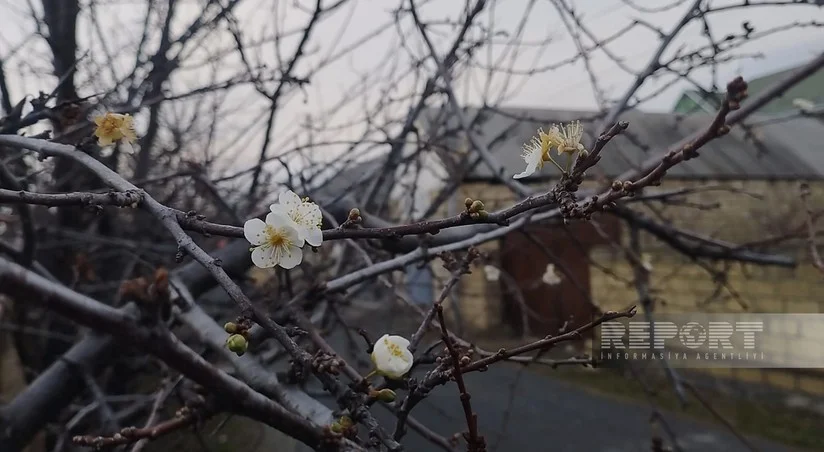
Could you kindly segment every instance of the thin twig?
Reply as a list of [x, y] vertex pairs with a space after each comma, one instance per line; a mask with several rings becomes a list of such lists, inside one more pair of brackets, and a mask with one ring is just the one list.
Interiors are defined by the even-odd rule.
[[459, 390], [461, 403], [463, 408], [467, 424], [468, 430], [463, 436], [467, 442], [467, 448], [468, 452], [486, 452], [486, 445], [484, 437], [479, 434], [477, 423], [477, 414], [473, 412], [470, 401], [471, 397], [465, 385], [461, 368], [461, 358], [453, 344], [447, 329], [443, 313], [443, 309], [441, 305], [436, 305], [436, 310], [440, 325], [442, 335], [442, 339], [446, 346], [450, 355], [453, 369], [452, 376], [457, 385]]

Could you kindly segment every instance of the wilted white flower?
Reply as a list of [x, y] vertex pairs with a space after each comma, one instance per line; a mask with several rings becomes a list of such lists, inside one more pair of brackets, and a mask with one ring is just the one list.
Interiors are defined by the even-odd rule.
[[384, 334], [375, 344], [371, 356], [371, 358], [376, 368], [377, 373], [391, 379], [400, 379], [411, 369], [413, 362], [413, 356], [408, 347], [410, 342], [402, 336]]
[[284, 191], [279, 196], [279, 203], [269, 206], [272, 212], [285, 214], [295, 223], [302, 239], [311, 246], [320, 246], [323, 240], [321, 228], [323, 217], [319, 206], [316, 204], [307, 200], [302, 200], [298, 195], [291, 191]]
[[556, 272], [554, 264], [548, 264], [545, 272], [542, 276], [542, 281], [549, 285], [556, 285], [561, 282], [561, 278]]
[[137, 138], [134, 126], [133, 117], [128, 114], [119, 114], [108, 112], [105, 115], [99, 116], [94, 119], [96, 126], [94, 134], [98, 137], [100, 146], [108, 146], [115, 142], [120, 141], [129, 144], [135, 142]]
[[500, 277], [500, 271], [497, 267], [490, 265], [484, 265], [484, 271], [487, 281], [498, 281]]
[[283, 214], [272, 212], [267, 215], [265, 222], [257, 218], [248, 220], [244, 225], [244, 235], [253, 246], [251, 254], [252, 263], [261, 268], [270, 268], [278, 265], [286, 269], [292, 269], [302, 261], [302, 248], [304, 241], [297, 229], [297, 225], [287, 216]]
[[550, 147], [549, 135], [545, 134], [539, 129], [539, 134], [540, 138], [532, 137], [531, 141], [525, 144], [523, 149], [522, 156], [527, 165], [524, 171], [515, 175], [513, 179], [519, 179], [530, 176], [543, 167], [544, 162], [548, 155], [548, 151]]
[[583, 128], [578, 120], [561, 126], [553, 126], [550, 130], [551, 140], [557, 148], [559, 154], [567, 153], [572, 154], [579, 151], [583, 151], [585, 148], [580, 142], [583, 135]]

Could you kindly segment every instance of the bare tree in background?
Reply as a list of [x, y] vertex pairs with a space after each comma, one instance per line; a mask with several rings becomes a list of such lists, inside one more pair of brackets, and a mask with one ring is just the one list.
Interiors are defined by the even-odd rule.
[[[701, 146], [747, 123], [753, 112], [824, 66], [823, 54], [751, 99], [744, 79], [718, 80], [716, 70], [752, 55], [762, 41], [792, 31], [821, 29], [816, 1], [676, 1], [650, 9], [626, 0], [636, 18], [605, 35], [568, 1], [526, 2], [515, 23], [496, 23], [496, 10], [513, 7], [501, 1], [371, 3], [382, 12], [365, 21], [355, 0], [322, 0], [298, 2], [227, 0], [121, 2], [47, 0], [5, 3], [0, 9], [20, 30], [0, 43], [0, 207], [0, 219], [9, 225], [0, 244], [0, 315], [24, 370], [22, 388], [0, 408], [0, 450], [19, 450], [45, 430], [47, 450], [127, 445], [137, 451], [158, 437], [231, 412], [262, 422], [317, 450], [404, 450], [405, 433], [412, 428], [442, 450], [487, 450], [463, 376], [503, 361], [544, 364], [593, 365], [591, 357], [548, 360], [540, 355], [556, 344], [572, 340], [606, 320], [635, 315], [635, 308], [606, 312], [576, 330], [506, 350], [486, 352], [457, 336], [441, 305], [477, 255], [476, 246], [539, 221], [587, 221], [609, 212], [680, 243], [678, 226], [637, 217], [631, 207], [676, 164], [699, 157]], [[601, 112], [582, 152], [551, 187], [528, 186], [507, 173], [477, 129], [484, 115], [499, 111], [525, 81], [568, 68], [590, 87]], [[724, 92], [720, 107], [703, 130], [665, 149], [654, 149], [646, 163], [597, 189], [581, 189], [585, 173], [595, 173], [611, 139], [634, 128], [621, 117], [683, 82], [705, 93]], [[249, 280], [249, 245], [241, 225], [248, 219], [263, 216], [286, 188], [317, 202], [324, 214], [323, 244], [314, 251], [305, 246], [303, 262], [293, 270], [269, 269], [265, 282]], [[404, 380], [365, 378], [370, 366], [341, 358], [349, 353], [366, 358], [382, 330], [357, 333], [347, 320], [374, 301], [401, 305], [420, 321], [409, 347], [417, 362]], [[469, 201], [466, 211], [444, 218], [438, 216], [465, 175], [477, 166], [487, 166], [521, 201], [495, 213]], [[466, 432], [445, 437], [414, 415], [414, 408], [434, 390], [453, 391], [454, 380], [467, 419]], [[451, 275], [440, 295], [424, 308], [411, 302], [391, 274], [439, 258]], [[99, 147], [92, 118], [105, 112], [128, 113], [137, 118], [139, 139], [131, 153], [125, 146]], [[714, 17], [761, 8], [787, 10], [788, 21], [767, 29], [714, 30]], [[621, 39], [634, 33], [647, 33], [657, 41], [643, 67], [628, 67]], [[779, 257], [711, 242], [714, 259], [774, 263]], [[650, 317], [653, 311], [638, 250], [623, 249], [635, 267], [640, 307]], [[227, 320], [245, 333], [249, 351], [240, 357], [227, 348]], [[631, 81], [626, 87], [608, 86], [597, 62]], [[566, 54], [548, 55], [546, 51], [563, 35], [570, 42]], [[686, 398], [686, 381], [670, 368], [673, 389]], [[682, 252], [707, 257], [708, 244], [681, 247]], [[388, 409], [394, 421], [378, 422], [376, 405]], [[461, 150], [442, 146], [456, 136], [467, 145]], [[660, 28], [654, 21], [662, 13], [677, 19]], [[685, 39], [685, 30], [701, 28], [701, 39]], [[318, 394], [317, 383], [332, 397], [334, 409]], [[344, 331], [345, 342], [330, 339], [335, 331]], [[784, 239], [805, 236], [804, 227]]]

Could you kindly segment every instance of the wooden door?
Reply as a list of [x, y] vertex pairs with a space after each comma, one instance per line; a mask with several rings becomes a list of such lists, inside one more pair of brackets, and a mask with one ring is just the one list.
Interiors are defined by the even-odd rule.
[[[591, 301], [589, 251], [592, 246], [618, 239], [618, 224], [613, 217], [601, 216], [599, 224], [607, 233], [608, 239], [603, 238], [589, 223], [574, 223], [570, 225], [534, 225], [508, 235], [502, 240], [500, 254], [501, 267], [511, 278], [501, 278], [505, 320], [519, 333], [523, 332], [523, 315], [522, 304], [527, 306], [527, 317], [530, 334], [542, 336], [549, 334], [556, 335], [566, 326], [565, 331], [578, 327], [591, 321], [595, 313]], [[557, 274], [561, 276], [561, 283], [549, 286], [541, 280], [548, 263], [554, 263]], [[517, 297], [513, 284], [523, 296]]]

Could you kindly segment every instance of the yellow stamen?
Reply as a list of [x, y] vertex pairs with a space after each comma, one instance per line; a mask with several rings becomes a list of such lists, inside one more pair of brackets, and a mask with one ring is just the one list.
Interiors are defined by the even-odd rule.
[[279, 247], [285, 245], [291, 245], [291, 242], [281, 230], [276, 229], [269, 225], [266, 225], [264, 232], [266, 236], [266, 245], [272, 247]]
[[406, 359], [403, 352], [399, 346], [397, 344], [391, 343], [386, 339], [384, 339], [384, 342], [388, 349], [390, 353], [391, 354], [395, 357], [400, 358], [405, 361], [406, 361]]

